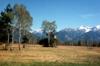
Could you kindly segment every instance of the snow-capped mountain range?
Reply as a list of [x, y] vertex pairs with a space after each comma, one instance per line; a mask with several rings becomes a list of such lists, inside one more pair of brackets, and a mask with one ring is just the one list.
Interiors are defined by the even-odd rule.
[[83, 25], [78, 28], [81, 30], [85, 30], [83, 31], [87, 32], [95, 30], [100, 30], [100, 25], [94, 26], [96, 27], [84, 26]]
[[81, 26], [78, 28], [77, 29], [73, 29], [69, 28], [70, 29], [66, 28], [58, 32], [57, 35], [59, 39], [60, 40], [64, 42], [67, 41], [76, 41], [81, 40], [94, 41], [100, 41], [100, 25], [98, 25], [94, 27], [85, 26]]
[[[69, 28], [70, 29], [68, 30], [68, 28], [63, 29], [61, 29], [67, 31], [73, 30], [78, 30], [76, 29], [81, 30], [85, 32], [88, 32], [94, 30], [100, 30], [100, 25], [98, 25], [94, 27], [81, 25], [79, 28], [75, 29]], [[32, 31], [34, 32], [32, 33], [42, 33], [43, 32], [42, 29], [37, 29]], [[61, 30], [60, 29], [60, 31], [61, 31]], [[67, 30], [66, 30], [66, 29], [67, 29]]]
[[[61, 42], [70, 41], [74, 41], [83, 40], [92, 41], [90, 40], [95, 41], [100, 41], [100, 25], [98, 25], [94, 27], [86, 26], [80, 26], [80, 27], [76, 29], [68, 28], [63, 29], [57, 32], [56, 34], [58, 38]], [[38, 30], [40, 31], [36, 31], [32, 32], [39, 36], [43, 35], [42, 34], [42, 30]]]

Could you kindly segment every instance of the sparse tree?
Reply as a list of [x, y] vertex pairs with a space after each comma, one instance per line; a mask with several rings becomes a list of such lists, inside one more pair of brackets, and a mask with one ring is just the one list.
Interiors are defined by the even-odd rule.
[[22, 38], [22, 34], [24, 34], [25, 36], [26, 32], [26, 31], [30, 31], [32, 23], [32, 18], [25, 6], [21, 4], [20, 6], [20, 4], [16, 4], [15, 6], [14, 4], [14, 12], [17, 18], [18, 23], [17, 21], [16, 26], [16, 28], [20, 29], [19, 30], [19, 49], [20, 51], [20, 46]]
[[48, 46], [54, 46], [52, 44], [52, 40], [54, 40], [54, 35], [56, 31], [57, 25], [56, 27], [55, 21], [51, 22], [50, 22], [46, 20], [44, 22], [43, 20], [42, 28], [44, 32], [44, 35], [45, 33], [48, 37]]

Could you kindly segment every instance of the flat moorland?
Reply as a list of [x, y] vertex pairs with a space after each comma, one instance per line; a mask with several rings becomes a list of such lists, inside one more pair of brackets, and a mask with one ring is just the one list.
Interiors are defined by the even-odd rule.
[[22, 63], [28, 65], [26, 64], [31, 63], [35, 64], [32, 62], [35, 62], [37, 64], [41, 64], [43, 63], [44, 65], [44, 61], [46, 64], [57, 64], [61, 65], [58, 63], [64, 63], [62, 64], [68, 63], [68, 64], [72, 63], [72, 65], [75, 64], [100, 64], [100, 48], [98, 47], [93, 47], [77, 46], [57, 46], [57, 48], [47, 47], [43, 47], [40, 45], [26, 45], [26, 48], [22, 48], [19, 52], [18, 47], [18, 46], [19, 45], [15, 44], [12, 46], [14, 47], [12, 51], [8, 50], [4, 51], [6, 50], [2, 50], [2, 46], [0, 46], [0, 59], [1, 65], [3, 64], [7, 64], [8, 62], [16, 65], [16, 63]]

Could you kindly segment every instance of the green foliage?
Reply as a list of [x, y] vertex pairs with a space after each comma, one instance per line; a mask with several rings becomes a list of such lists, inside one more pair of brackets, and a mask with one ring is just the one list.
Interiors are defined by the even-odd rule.
[[10, 39], [6, 37], [8, 37], [8, 34], [9, 36], [11, 32], [10, 28], [11, 30], [11, 25], [10, 25], [12, 22], [13, 17], [11, 16], [13, 15], [12, 10], [12, 6], [11, 8], [10, 4], [8, 4], [4, 11], [1, 12], [0, 19], [0, 32], [1, 30], [0, 35], [0, 41], [3, 42], [8, 42], [6, 41]]
[[[29, 32], [31, 29], [32, 22], [32, 18], [25, 6], [21, 4], [22, 5], [18, 4], [16, 4], [12, 7], [9, 3], [4, 10], [4, 12], [3, 10], [0, 14], [0, 42], [6, 42], [7, 43], [8, 41], [8, 44], [11, 39], [13, 44], [14, 40], [14, 32], [15, 30], [19, 30], [19, 40], [20, 44], [21, 42], [22, 35], [21, 35], [22, 33], [25, 37], [26, 34], [26, 30], [27, 31]], [[25, 38], [23, 39], [27, 40]]]
[[[14, 13], [16, 17], [17, 21], [16, 26], [16, 28], [21, 28], [22, 30], [30, 31], [32, 23], [32, 18], [30, 14], [24, 5], [20, 4], [22, 5], [18, 4], [15, 4], [13, 10], [14, 8]], [[21, 23], [21, 27], [20, 25]], [[23, 31], [23, 32], [24, 32], [25, 31]]]
[[46, 20], [44, 20], [42, 24], [42, 27], [43, 31], [49, 33], [47, 32], [52, 32], [56, 30], [57, 26], [56, 27], [55, 21], [51, 22], [50, 22]]
[[[55, 21], [50, 22], [46, 20], [44, 20], [42, 24], [42, 26], [43, 32], [46, 37], [47, 39], [48, 37], [48, 41], [46, 38], [45, 42], [49, 41], [47, 42], [49, 43], [45, 43], [44, 45], [50, 47], [48, 46], [53, 47], [56, 46], [54, 44], [54, 40], [56, 39], [54, 39], [56, 31], [57, 25], [56, 27]], [[48, 45], [45, 45], [46, 44]]]
[[[15, 29], [16, 27], [19, 31], [19, 45], [21, 43], [22, 35], [22, 33], [25, 37], [26, 35], [26, 31], [30, 31], [31, 29], [32, 22], [32, 18], [25, 6], [21, 4], [15, 4], [13, 8], [14, 12], [14, 14], [16, 18], [15, 20], [17, 20], [17, 22], [13, 24], [15, 24]], [[19, 49], [20, 49], [20, 48], [19, 47]]]

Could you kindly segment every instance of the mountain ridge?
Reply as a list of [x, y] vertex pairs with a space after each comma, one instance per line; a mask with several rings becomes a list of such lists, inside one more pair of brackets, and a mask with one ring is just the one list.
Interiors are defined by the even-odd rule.
[[[100, 25], [98, 25], [94, 27], [86, 26], [80, 26], [80, 27], [76, 29], [70, 28], [65, 28], [57, 32], [56, 35], [59, 41], [63, 42], [70, 41], [78, 42], [80, 40], [84, 40], [91, 41], [89, 40], [94, 41], [95, 41], [99, 42], [100, 40]], [[39, 36], [42, 37], [42, 30], [40, 31], [32, 32]]]

